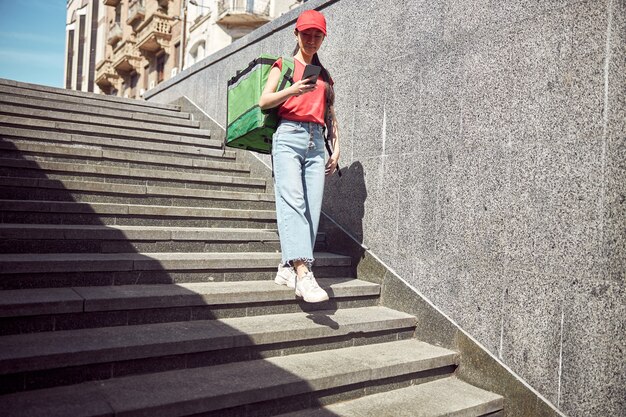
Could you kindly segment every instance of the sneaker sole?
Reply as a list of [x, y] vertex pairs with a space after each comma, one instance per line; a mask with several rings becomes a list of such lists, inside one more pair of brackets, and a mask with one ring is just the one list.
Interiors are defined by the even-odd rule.
[[274, 280], [275, 283], [279, 285], [283, 285], [293, 289], [295, 289], [295, 283], [292, 285], [290, 285], [290, 282], [281, 277], [279, 277], [277, 276]]
[[327, 295], [323, 298], [319, 299], [314, 299], [303, 297], [299, 291], [297, 289], [295, 292], [296, 296], [301, 297], [302, 297], [305, 302], [312, 303], [317, 303], [327, 301], [329, 300], [329, 296], [326, 294]]

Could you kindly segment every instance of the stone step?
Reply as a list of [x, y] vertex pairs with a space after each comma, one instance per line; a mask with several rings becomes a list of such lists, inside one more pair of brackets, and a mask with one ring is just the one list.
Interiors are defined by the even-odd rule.
[[[169, 252], [165, 253], [120, 253], [104, 254], [82, 253], [6, 254], [0, 254], [0, 290], [36, 288], [55, 288], [79, 286], [137, 285], [212, 282], [264, 281], [273, 279], [281, 257], [279, 252], [222, 252], [218, 253], [190, 252]], [[314, 274], [319, 278], [333, 278], [354, 276], [350, 257], [324, 252], [314, 252], [315, 261]]]
[[313, 399], [343, 390], [353, 390], [355, 385], [377, 385], [394, 378], [421, 380], [435, 369], [448, 370], [456, 365], [458, 358], [455, 352], [414, 340], [392, 342], [289, 355], [196, 368], [117, 378], [101, 381], [5, 395], [0, 397], [0, 406], [7, 416], [27, 416], [38, 415], [55, 416], [152, 415], [180, 416], [215, 411], [238, 407], [270, 408], [277, 405], [269, 400], [280, 400], [281, 404], [301, 402], [303, 398]]
[[45, 178], [50, 180], [100, 182], [141, 185], [161, 187], [178, 187], [196, 189], [249, 192], [259, 192], [264, 193], [266, 189], [266, 180], [248, 177], [202, 174], [189, 175], [191, 173], [178, 172], [171, 170], [153, 170], [115, 166], [106, 164], [70, 163], [51, 161], [35, 161], [22, 159], [0, 158], [0, 177], [33, 178]]
[[294, 290], [274, 283], [275, 268], [273, 273], [268, 273], [263, 281], [215, 282], [170, 284], [132, 285], [6, 290], [0, 291], [0, 334], [6, 335], [118, 326], [129, 326], [142, 324], [176, 322], [289, 313], [349, 308], [370, 307], [378, 304], [380, 290], [379, 285], [350, 278], [319, 278], [318, 283], [327, 290], [330, 298], [327, 302], [309, 304], [294, 296]]
[[129, 109], [138, 110], [146, 112], [158, 112], [164, 114], [176, 114], [180, 113], [180, 107], [176, 105], [162, 104], [152, 102], [91, 93], [73, 90], [45, 86], [4, 79], [0, 78], [0, 91], [7, 87], [14, 88], [18, 88], [23, 91], [18, 95], [29, 95], [43, 93], [52, 94], [64, 101], [75, 99], [80, 101], [75, 101], [87, 106], [103, 106], [107, 104], [115, 108], [122, 109]]
[[11, 240], [64, 240], [68, 241], [75, 240], [105, 240], [142, 241], [195, 241], [210, 242], [214, 241], [229, 242], [260, 241], [278, 241], [277, 229], [217, 228], [193, 228], [168, 226], [164, 227], [146, 226], [126, 226], [122, 225], [100, 226], [72, 225], [26, 224], [0, 224], [0, 239]]
[[0, 135], [4, 142], [16, 144], [21, 142], [32, 143], [50, 143], [88, 145], [106, 149], [114, 149], [155, 153], [161, 152], [178, 154], [220, 156], [217, 150], [222, 151], [222, 145], [220, 141], [208, 139], [203, 141], [201, 145], [196, 144], [172, 143], [165, 143], [153, 140], [118, 138], [105, 136], [83, 135], [70, 133], [5, 126], [0, 126]]
[[[190, 126], [175, 126], [134, 119], [121, 120], [104, 115], [94, 114], [90, 112], [83, 113], [53, 109], [44, 109], [3, 103], [0, 107], [0, 114], [5, 115], [31, 119], [28, 126], [35, 126], [33, 122], [37, 119], [42, 119], [48, 121], [72, 122], [77, 124], [88, 125], [95, 131], [105, 133], [108, 131], [119, 132], [114, 134], [124, 136], [131, 130], [139, 130], [144, 136], [148, 135], [153, 136], [155, 131], [158, 134], [173, 134], [185, 136], [206, 137], [211, 136], [209, 131]], [[16, 120], [9, 117], [1, 120], [5, 123], [9, 123], [18, 124]], [[76, 129], [85, 129], [82, 125]]]
[[[161, 124], [192, 127], [198, 128], [200, 125], [198, 121], [191, 120], [189, 114], [178, 113], [174, 113], [166, 115], [156, 114], [152, 114], [136, 111], [132, 108], [128, 110], [108, 107], [87, 106], [79, 100], [73, 101], [68, 99], [71, 97], [61, 97], [57, 95], [49, 93], [41, 93], [12, 87], [0, 86], [0, 103], [2, 103], [42, 109], [53, 109], [76, 113], [82, 113], [114, 118], [118, 120], [133, 120]], [[29, 91], [32, 94], [22, 94]], [[137, 110], [143, 110], [138, 107]]]
[[[136, 122], [132, 125], [125, 123], [121, 126], [117, 125], [111, 125], [112, 121], [106, 118], [86, 117], [68, 118], [67, 114], [59, 112], [57, 119], [37, 117], [36, 111], [28, 111], [23, 109], [20, 115], [6, 114], [0, 114], [0, 126], [52, 131], [57, 131], [106, 137], [115, 137], [151, 141], [158, 141], [177, 144], [198, 145], [204, 145], [210, 138], [210, 132], [204, 129], [167, 127], [153, 124]], [[1, 109], [8, 111], [10, 106], [5, 106]]]
[[218, 156], [171, 156], [160, 153], [148, 153], [109, 149], [100, 146], [76, 144], [68, 145], [39, 142], [28, 142], [12, 139], [0, 139], [0, 145], [4, 158], [39, 160], [52, 160], [62, 162], [100, 164], [104, 163], [111, 165], [123, 167], [168, 170], [174, 170], [182, 172], [199, 173], [225, 173], [232, 176], [248, 176], [250, 169], [249, 165], [235, 163], [236, 153], [228, 151]]
[[394, 417], [478, 417], [483, 416], [496, 417], [504, 417], [503, 409], [504, 401], [501, 396], [475, 387], [462, 381], [455, 377], [450, 377], [387, 392], [369, 395], [359, 398], [314, 409], [302, 410], [292, 413], [282, 414], [278, 417], [327, 417], [331, 416], [344, 417], [385, 416]]
[[[180, 307], [246, 307], [260, 303], [280, 303], [297, 301], [293, 290], [285, 286], [275, 284], [271, 275], [268, 280], [260, 281], [218, 282], [151, 285], [128, 285], [93, 287], [80, 287], [8, 290], [0, 291], [0, 318], [64, 314], [156, 309]], [[378, 284], [350, 278], [320, 278], [319, 283], [322, 288], [326, 289], [331, 299], [379, 296], [380, 288]], [[247, 315], [251, 315], [255, 310], [250, 308]]]
[[[281, 250], [276, 229], [212, 228], [183, 227], [125, 226], [22, 224], [0, 224], [0, 253], [95, 253], [150, 252], [232, 252], [238, 250], [246, 252], [272, 252]], [[316, 250], [323, 251], [326, 247], [323, 232], [317, 235]]]
[[[359, 338], [365, 342], [368, 335], [391, 333], [397, 338], [397, 332], [408, 330], [411, 335], [417, 321], [414, 316], [389, 309], [385, 307], [369, 307], [335, 310], [318, 310], [313, 313], [303, 312], [210, 320], [149, 324], [119, 327], [108, 327], [4, 336], [0, 337], [0, 376], [0, 380], [22, 379], [28, 371], [28, 379], [43, 379], [42, 371], [59, 370], [59, 368], [103, 364], [111, 364], [112, 376], [121, 371], [121, 362], [160, 358], [176, 362], [175, 368], [184, 367], [184, 355], [202, 353], [206, 356], [224, 355], [227, 350], [236, 349], [249, 352], [254, 346], [259, 352], [262, 345], [273, 345], [271, 350], [275, 351], [299, 341], [304, 345], [325, 343], [344, 341], [346, 347], [352, 345], [355, 340], [345, 340], [346, 336]], [[3, 392], [7, 392], [7, 385], [0, 383]], [[38, 388], [32, 384], [26, 384], [29, 389]]]
[[[246, 269], [262, 269], [275, 270], [281, 259], [280, 253], [246, 252], [200, 253], [166, 253], [73, 254], [69, 253], [45, 254], [0, 254], [0, 276], [6, 274], [46, 273], [63, 272], [120, 272], [124, 271], [197, 270], [225, 270], [234, 272]], [[315, 253], [316, 267], [331, 266], [349, 266], [351, 262], [351, 257], [325, 252]]]
[[259, 193], [212, 190], [132, 184], [94, 182], [58, 179], [7, 177], [0, 177], [0, 191], [5, 199], [95, 202], [106, 202], [157, 205], [190, 206], [207, 206], [229, 208], [264, 209], [274, 209], [274, 196], [267, 193]]
[[251, 210], [204, 207], [197, 207], [142, 205], [106, 203], [91, 203], [48, 201], [10, 200], [0, 200], [0, 214], [2, 223], [35, 223], [89, 225], [119, 225], [185, 227], [234, 227], [272, 229], [276, 228], [276, 218], [274, 210]]

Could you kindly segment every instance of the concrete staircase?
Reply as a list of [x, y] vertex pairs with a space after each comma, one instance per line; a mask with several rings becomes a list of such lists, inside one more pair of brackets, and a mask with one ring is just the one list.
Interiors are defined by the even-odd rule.
[[318, 236], [315, 273], [332, 298], [322, 304], [306, 304], [296, 299], [291, 289], [274, 284], [272, 279], [280, 259], [272, 194], [266, 193], [266, 179], [250, 178], [250, 167], [237, 161], [237, 153], [225, 149], [189, 115], [174, 107], [0, 80], [0, 408], [4, 416], [266, 416], [283, 414], [305, 416], [503, 416], [503, 398], [474, 387], [454, 377], [460, 359], [458, 353], [414, 339], [416, 317], [379, 305], [380, 285], [354, 278], [349, 257], [334, 254], [323, 233]]

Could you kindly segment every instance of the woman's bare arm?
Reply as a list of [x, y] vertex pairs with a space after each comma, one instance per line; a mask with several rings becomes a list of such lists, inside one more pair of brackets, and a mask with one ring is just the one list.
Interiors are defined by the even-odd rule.
[[270, 72], [264, 89], [259, 101], [259, 107], [264, 110], [276, 107], [282, 104], [289, 98], [293, 96], [297, 96], [315, 90], [315, 84], [307, 84], [308, 79], [296, 82], [289, 87], [280, 91], [276, 91], [280, 78], [281, 70], [277, 67], [273, 67]]

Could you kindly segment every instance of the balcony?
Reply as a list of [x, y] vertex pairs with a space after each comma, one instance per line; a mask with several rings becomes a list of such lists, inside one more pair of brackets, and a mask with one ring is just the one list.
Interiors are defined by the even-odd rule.
[[112, 66], [118, 73], [128, 73], [133, 71], [137, 71], [140, 67], [141, 57], [134, 41], [127, 40], [115, 49], [113, 53]]
[[156, 13], [151, 15], [149, 19], [138, 29], [137, 36], [138, 41], [137, 45], [140, 50], [144, 52], [154, 53], [169, 46], [169, 42], [171, 39], [171, 20], [166, 16]]
[[130, 3], [128, 13], [128, 17], [126, 23], [129, 25], [133, 25], [135, 22], [143, 20], [145, 17], [145, 8], [143, 0], [135, 0]]
[[113, 45], [123, 38], [123, 31], [119, 23], [115, 22], [109, 27], [109, 31], [107, 41], [108, 44]]
[[99, 62], [96, 67], [96, 84], [104, 91], [109, 90], [116, 82], [120, 77], [113, 67], [111, 59], [106, 59]]
[[217, 24], [248, 27], [258, 27], [270, 21], [269, 12], [270, 1], [260, 1], [256, 0], [252, 2], [245, 0], [220, 0], [218, 3], [217, 14], [218, 16], [216, 20]]
[[113, 6], [113, 7], [117, 6], [120, 2], [120, 0], [103, 0], [103, 4], [106, 6]]

